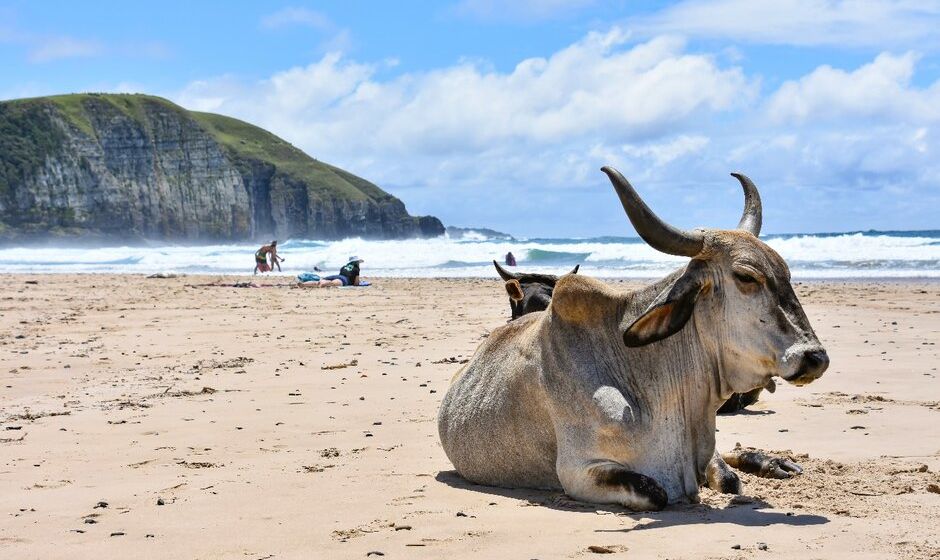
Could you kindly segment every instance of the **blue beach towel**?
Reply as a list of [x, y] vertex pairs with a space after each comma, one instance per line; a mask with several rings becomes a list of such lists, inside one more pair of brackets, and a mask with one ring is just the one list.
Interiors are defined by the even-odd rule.
[[297, 275], [297, 280], [300, 282], [315, 282], [320, 280], [320, 276], [316, 274], [308, 272], [305, 272]]

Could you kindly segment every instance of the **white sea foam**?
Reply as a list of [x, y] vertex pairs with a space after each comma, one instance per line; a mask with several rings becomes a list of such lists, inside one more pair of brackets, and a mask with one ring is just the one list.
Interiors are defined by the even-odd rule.
[[[512, 250], [522, 270], [561, 273], [580, 263], [584, 272], [603, 277], [656, 277], [677, 268], [685, 260], [660, 253], [636, 239], [488, 240], [480, 235], [459, 239], [441, 238], [418, 240], [379, 241], [355, 239], [328, 242], [293, 240], [281, 244], [280, 252], [287, 260], [283, 263], [284, 275], [312, 271], [315, 266], [333, 274], [352, 254], [365, 258], [364, 275], [411, 277], [489, 277], [494, 275], [491, 262]], [[906, 277], [940, 277], [940, 232], [912, 232], [901, 234], [860, 233], [836, 235], [769, 236], [765, 240], [789, 262], [795, 278]], [[251, 274], [254, 264], [255, 243], [226, 245], [86, 248], [0, 248], [0, 264], [6, 272], [81, 273], [142, 273], [165, 272], [219, 274]]]

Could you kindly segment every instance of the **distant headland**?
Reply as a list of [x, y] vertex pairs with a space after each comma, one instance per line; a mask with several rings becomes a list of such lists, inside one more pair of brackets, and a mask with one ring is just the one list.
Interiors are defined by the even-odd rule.
[[440, 236], [446, 230], [435, 216], [409, 216], [402, 201], [361, 177], [313, 158], [282, 139], [258, 127], [223, 115], [189, 111], [163, 98], [137, 94], [72, 94], [0, 102], [0, 242], [22, 242], [47, 240], [166, 241], [190, 243], [278, 238], [337, 239], [352, 237], [391, 239]]

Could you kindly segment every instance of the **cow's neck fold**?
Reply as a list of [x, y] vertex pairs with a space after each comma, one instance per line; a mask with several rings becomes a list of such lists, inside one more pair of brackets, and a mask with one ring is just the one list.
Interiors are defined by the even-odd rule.
[[[700, 333], [701, 326], [694, 315], [683, 329], [666, 339], [642, 347], [628, 348], [618, 341], [623, 352], [623, 393], [632, 397], [642, 426], [636, 432], [644, 441], [638, 447], [650, 452], [635, 457], [636, 467], [659, 480], [672, 496], [696, 496], [699, 485], [704, 484], [706, 468], [713, 455], [715, 447], [715, 414], [720, 403], [717, 396], [721, 388], [721, 374], [718, 360]], [[678, 272], [640, 291], [624, 302], [623, 323], [629, 324], [647, 308], [661, 292], [673, 284]]]
[[[647, 346], [634, 349], [625, 349], [628, 355], [627, 362], [641, 367], [631, 367], [631, 375], [624, 381], [631, 386], [632, 392], [644, 402], [639, 404], [657, 416], [669, 416], [678, 411], [688, 421], [700, 420], [704, 411], [710, 411], [712, 424], [715, 412], [722, 402], [721, 396], [727, 389], [723, 381], [722, 366], [717, 350], [703, 335], [708, 326], [699, 324], [697, 313], [693, 315], [685, 327], [673, 336]], [[621, 325], [628, 325], [643, 313], [659, 294], [673, 285], [685, 269], [681, 269], [630, 295], [623, 304]], [[641, 379], [644, 371], [649, 373], [651, 379]]]

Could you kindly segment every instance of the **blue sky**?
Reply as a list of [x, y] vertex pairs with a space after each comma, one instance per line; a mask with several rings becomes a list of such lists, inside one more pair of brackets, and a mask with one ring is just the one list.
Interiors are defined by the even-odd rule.
[[875, 229], [940, 229], [940, 2], [787, 0], [770, 3], [735, 0], [660, 2], [569, 0], [457, 0], [450, 2], [163, 2], [152, 8], [125, 2], [5, 1], [0, 10], [0, 99], [78, 91], [145, 92], [165, 96], [188, 108], [229, 114], [268, 128], [318, 158], [351, 170], [403, 198], [411, 212], [435, 214], [451, 225], [487, 226], [521, 235], [576, 236], [632, 234], [599, 167], [608, 163], [620, 168], [661, 215], [681, 226], [731, 227], [742, 205], [739, 188], [728, 171], [750, 174], [764, 194], [766, 232], [800, 232]]

